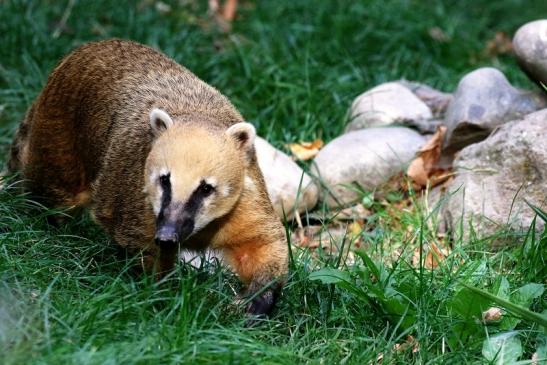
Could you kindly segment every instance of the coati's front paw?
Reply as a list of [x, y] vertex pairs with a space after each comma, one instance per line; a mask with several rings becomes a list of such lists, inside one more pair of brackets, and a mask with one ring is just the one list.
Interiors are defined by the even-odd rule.
[[271, 312], [275, 304], [277, 297], [276, 292], [272, 289], [268, 289], [257, 295], [253, 298], [247, 306], [246, 311], [247, 314], [259, 317], [264, 317], [268, 316]]

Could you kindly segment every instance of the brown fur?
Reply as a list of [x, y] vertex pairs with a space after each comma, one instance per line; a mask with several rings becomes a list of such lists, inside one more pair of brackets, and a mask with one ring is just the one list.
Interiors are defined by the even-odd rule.
[[[161, 249], [154, 244], [155, 218], [149, 199], [155, 187], [147, 186], [145, 163], [154, 164], [160, 157], [150, 153], [155, 142], [161, 146], [154, 149], [171, 158], [178, 169], [190, 174], [214, 162], [230, 166], [233, 176], [220, 176], [235, 181], [229, 204], [214, 209], [223, 209], [223, 214], [183, 243], [184, 247], [195, 249], [210, 247], [223, 251], [224, 257], [247, 285], [251, 295], [272, 280], [283, 281], [287, 271], [287, 250], [282, 227], [271, 206], [253, 149], [247, 159], [237, 152], [224, 135], [228, 127], [244, 120], [226, 97], [172, 60], [151, 48], [128, 41], [110, 40], [83, 45], [65, 57], [50, 75], [46, 86], [30, 108], [13, 142], [8, 168], [12, 172], [21, 171], [27, 189], [54, 207], [90, 206], [95, 220], [122, 246], [143, 254], [144, 267], [162, 271], [170, 269], [176, 257], [176, 249]], [[171, 116], [176, 125], [157, 138], [151, 131], [149, 116], [152, 108], [161, 108]], [[177, 146], [185, 146], [185, 155], [195, 150], [208, 160], [198, 166], [188, 166], [183, 159], [176, 159]], [[180, 180], [174, 195], [192, 188]]]

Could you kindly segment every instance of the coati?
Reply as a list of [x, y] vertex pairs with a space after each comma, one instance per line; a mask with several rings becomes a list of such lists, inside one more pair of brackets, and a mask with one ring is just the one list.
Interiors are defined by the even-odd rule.
[[208, 247], [219, 251], [247, 287], [246, 294], [253, 297], [247, 308], [247, 313], [260, 315], [270, 313], [287, 272], [287, 248], [283, 228], [270, 203], [254, 151], [255, 128], [246, 122], [225, 96], [165, 55], [147, 46], [124, 40], [109, 40], [84, 44], [65, 57], [52, 72], [44, 89], [30, 107], [17, 132], [11, 148], [8, 172], [20, 172], [26, 189], [52, 207], [89, 207], [94, 220], [108, 232], [118, 244], [141, 255], [142, 266], [148, 271], [165, 272], [173, 267], [179, 249], [202, 250]]

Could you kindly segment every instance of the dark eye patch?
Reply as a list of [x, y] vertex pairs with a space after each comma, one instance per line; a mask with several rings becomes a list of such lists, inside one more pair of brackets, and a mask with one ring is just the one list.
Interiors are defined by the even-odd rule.
[[210, 184], [206, 183], [203, 179], [197, 189], [198, 190], [200, 194], [204, 197], [206, 197], [210, 195], [215, 191], [215, 187]]
[[166, 189], [170, 188], [170, 174], [165, 174], [167, 175], [161, 175], [159, 179], [160, 184], [162, 188], [162, 189], [166, 190]]
[[172, 192], [170, 180], [170, 174], [165, 174], [167, 175], [161, 175], [159, 179], [162, 190], [162, 202], [160, 211], [159, 218], [163, 217], [164, 210], [168, 207], [171, 202], [172, 196]]

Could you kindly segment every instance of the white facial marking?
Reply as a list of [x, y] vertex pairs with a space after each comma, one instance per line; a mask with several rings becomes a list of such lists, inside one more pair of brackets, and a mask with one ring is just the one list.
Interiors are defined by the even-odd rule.
[[254, 181], [247, 175], [245, 175], [245, 176], [244, 182], [245, 188], [253, 190], [255, 187]]
[[218, 186], [217, 185], [217, 179], [214, 177], [207, 177], [209, 178], [205, 178], [204, 181], [208, 184], [214, 187]]
[[200, 215], [198, 215], [195, 217], [194, 226], [194, 232], [198, 232], [199, 231], [209, 223], [209, 220], [203, 219], [204, 218]]
[[221, 187], [221, 192], [222, 196], [226, 197], [230, 194], [231, 190], [230, 184], [229, 186], [228, 184]]
[[[149, 176], [149, 183], [153, 190], [154, 201], [151, 201], [152, 206], [155, 216], [159, 214], [161, 207], [161, 201], [163, 192], [159, 182], [159, 177], [165, 175], [170, 174], [167, 168], [163, 167], [163, 168], [156, 170], [152, 171]], [[172, 182], [172, 177], [170, 179]]]

